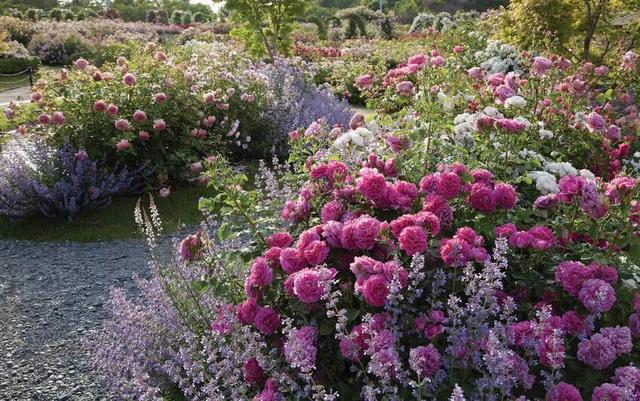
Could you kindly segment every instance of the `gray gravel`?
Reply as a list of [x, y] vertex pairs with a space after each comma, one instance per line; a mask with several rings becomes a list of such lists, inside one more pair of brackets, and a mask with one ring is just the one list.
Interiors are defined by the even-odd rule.
[[0, 241], [0, 401], [40, 400], [109, 400], [110, 398], [96, 381], [96, 377], [89, 369], [80, 343], [90, 330], [99, 328], [106, 315], [105, 306], [112, 286], [125, 288], [130, 295], [136, 292], [132, 279], [134, 272], [144, 277], [150, 275], [146, 264], [147, 248], [143, 241], [132, 240], [97, 243], [50, 243], [19, 241]]

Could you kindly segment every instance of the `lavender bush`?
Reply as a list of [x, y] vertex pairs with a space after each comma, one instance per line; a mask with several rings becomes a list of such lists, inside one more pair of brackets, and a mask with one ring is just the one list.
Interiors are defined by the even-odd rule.
[[335, 125], [348, 126], [349, 121], [354, 113], [346, 100], [340, 100], [336, 97], [326, 88], [318, 88], [305, 77], [304, 70], [283, 61], [274, 64], [262, 66], [261, 71], [266, 77], [268, 100], [268, 110], [265, 118], [275, 126], [275, 132], [280, 134], [274, 142], [275, 153], [284, 153], [278, 149], [285, 149], [287, 138], [286, 133], [308, 126], [313, 122], [321, 118], [330, 126]]
[[105, 206], [110, 203], [113, 196], [134, 192], [139, 192], [141, 188], [139, 182], [136, 178], [142, 174], [142, 170], [131, 172], [125, 168], [116, 169], [111, 173], [103, 173], [94, 161], [90, 160], [84, 150], [76, 151], [68, 145], [56, 151], [38, 139], [27, 139], [16, 135], [4, 145], [0, 154], [0, 214], [15, 218], [38, 214], [49, 216], [65, 216], [71, 219], [84, 208]]

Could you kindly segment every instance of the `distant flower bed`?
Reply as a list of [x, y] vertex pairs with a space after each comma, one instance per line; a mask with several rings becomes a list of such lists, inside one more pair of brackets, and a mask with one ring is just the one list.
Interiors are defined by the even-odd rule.
[[121, 166], [135, 172], [143, 168], [159, 179], [147, 183], [166, 185], [169, 179], [180, 181], [197, 178], [198, 168], [191, 167], [210, 155], [225, 154], [240, 157], [262, 157], [273, 154], [285, 155], [287, 151], [286, 137], [289, 131], [305, 126], [322, 117], [331, 124], [346, 125], [352, 114], [347, 105], [311, 83], [304, 70], [283, 64], [274, 66], [253, 63], [231, 48], [221, 44], [190, 43], [172, 55], [166, 54], [150, 42], [143, 51], [129, 59], [121, 56], [100, 68], [81, 58], [76, 60], [72, 70], [63, 69], [55, 75], [38, 82], [31, 98], [31, 104], [22, 106], [10, 105], [5, 111], [6, 117], [17, 122], [19, 134], [43, 139], [56, 150], [68, 145], [77, 151], [84, 152], [102, 168]]

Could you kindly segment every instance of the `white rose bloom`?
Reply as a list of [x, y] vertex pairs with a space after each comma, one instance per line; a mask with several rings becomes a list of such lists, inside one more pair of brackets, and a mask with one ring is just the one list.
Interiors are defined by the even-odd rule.
[[594, 181], [595, 179], [596, 178], [594, 173], [587, 169], [583, 169], [579, 170], [579, 174], [583, 177], [589, 181]]
[[437, 97], [438, 101], [442, 104], [445, 111], [452, 111], [455, 106], [455, 98], [451, 97], [447, 95], [443, 92], [438, 92]]
[[468, 121], [471, 116], [469, 113], [463, 113], [461, 114], [460, 114], [455, 117], [453, 122], [457, 125], [458, 124]]
[[519, 116], [520, 117], [515, 117], [514, 120], [524, 125], [526, 127], [524, 128], [529, 128], [531, 126], [531, 122], [527, 119], [523, 117]]
[[525, 99], [520, 96], [516, 95], [506, 99], [505, 103], [504, 103], [506, 108], [514, 107], [517, 108], [521, 108], [525, 107], [527, 103]]
[[502, 115], [497, 108], [490, 106], [489, 106], [485, 108], [483, 112], [488, 116], [495, 118], [500, 118], [503, 116]]
[[558, 185], [555, 176], [544, 171], [534, 171], [528, 174], [530, 177], [536, 180], [536, 187], [542, 194], [555, 193], [559, 192]]
[[550, 131], [543, 128], [540, 128], [539, 132], [538, 130], [539, 136], [539, 138], [542, 140], [550, 139], [554, 136], [553, 132]]
[[578, 175], [578, 171], [571, 164], [567, 162], [559, 162], [555, 163], [548, 163], [544, 166], [546, 170], [552, 173], [557, 174], [561, 177], [568, 176], [566, 175], [574, 176]]

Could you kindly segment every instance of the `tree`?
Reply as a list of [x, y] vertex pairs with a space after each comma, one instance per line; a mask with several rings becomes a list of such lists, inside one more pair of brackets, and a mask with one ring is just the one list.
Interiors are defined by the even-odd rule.
[[290, 45], [290, 36], [295, 20], [305, 12], [306, 1], [302, 0], [227, 0], [225, 6], [232, 13], [232, 17], [242, 24], [239, 28], [234, 29], [237, 35], [247, 43], [250, 49], [259, 53], [266, 53], [272, 62], [281, 50], [286, 51]]

